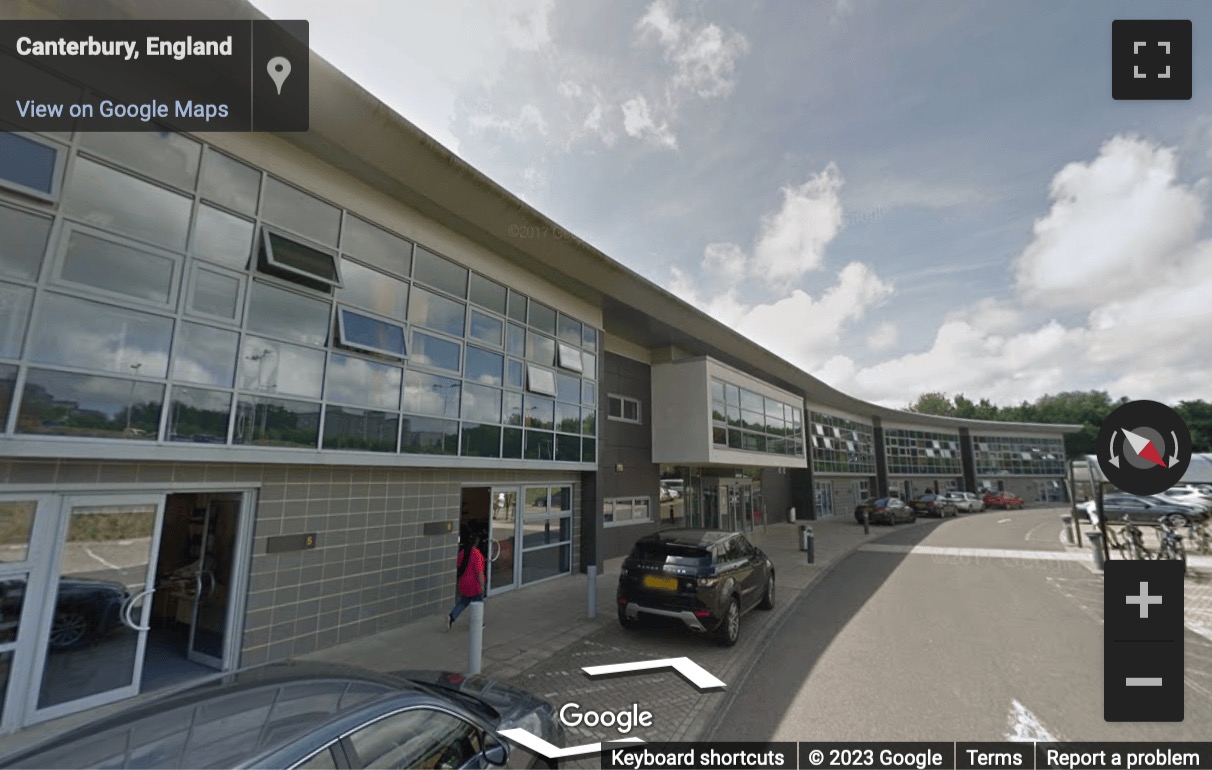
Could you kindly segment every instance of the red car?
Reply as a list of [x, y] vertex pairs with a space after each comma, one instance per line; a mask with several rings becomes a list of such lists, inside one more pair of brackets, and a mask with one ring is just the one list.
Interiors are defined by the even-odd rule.
[[1023, 509], [1025, 505], [1025, 501], [1021, 498], [1003, 493], [988, 493], [983, 496], [983, 502], [987, 508], [1018, 509]]

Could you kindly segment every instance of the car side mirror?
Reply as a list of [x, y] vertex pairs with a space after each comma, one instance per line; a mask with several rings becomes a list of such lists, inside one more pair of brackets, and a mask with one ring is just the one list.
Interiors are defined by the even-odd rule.
[[486, 733], [484, 740], [484, 747], [482, 755], [487, 764], [491, 766], [501, 766], [505, 765], [509, 757], [509, 747], [499, 737], [491, 733]]

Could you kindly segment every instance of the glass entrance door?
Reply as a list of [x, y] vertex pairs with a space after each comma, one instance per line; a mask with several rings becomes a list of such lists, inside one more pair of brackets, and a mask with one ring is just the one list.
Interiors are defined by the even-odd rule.
[[201, 553], [195, 579], [194, 605], [192, 609], [187, 656], [189, 660], [222, 670], [228, 620], [230, 595], [241, 501], [239, 497], [212, 499], [206, 508], [201, 528]]
[[30, 710], [38, 721], [132, 696], [139, 691], [155, 575], [155, 565], [164, 511], [164, 495], [64, 497], [55, 544], [54, 569], [48, 585], [34, 668], [36, 687], [30, 689]]
[[492, 512], [489, 526], [488, 561], [488, 576], [489, 596], [516, 588], [520, 580], [517, 541], [518, 517], [518, 488], [492, 488]]

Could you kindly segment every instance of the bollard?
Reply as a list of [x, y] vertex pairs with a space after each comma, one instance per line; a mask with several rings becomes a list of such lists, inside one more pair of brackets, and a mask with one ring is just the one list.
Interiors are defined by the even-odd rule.
[[1086, 534], [1092, 546], [1094, 557], [1094, 566], [1100, 571], [1105, 570], [1105, 563], [1103, 550], [1101, 542], [1102, 536], [1101, 532], [1091, 532]]
[[799, 549], [802, 551], [806, 551], [808, 547], [807, 543], [808, 541], [808, 534], [809, 528], [805, 525], [799, 525]]
[[807, 563], [814, 564], [815, 558], [815, 541], [813, 529], [810, 527], [804, 527], [804, 541]]
[[597, 569], [596, 565], [589, 565], [587, 569], [588, 581], [588, 594], [587, 598], [588, 604], [588, 617], [591, 621], [596, 618], [597, 610], [596, 605], [597, 583]]
[[1073, 517], [1070, 515], [1064, 515], [1062, 518], [1067, 545], [1075, 545], [1076, 541], [1074, 535], [1072, 526], [1073, 522]]
[[867, 535], [869, 534], [869, 511], [864, 510], [863, 515], [863, 520], [864, 534]]
[[469, 607], [470, 632], [469, 637], [469, 656], [468, 675], [476, 675], [481, 673], [482, 663], [484, 605], [482, 601], [473, 601]]

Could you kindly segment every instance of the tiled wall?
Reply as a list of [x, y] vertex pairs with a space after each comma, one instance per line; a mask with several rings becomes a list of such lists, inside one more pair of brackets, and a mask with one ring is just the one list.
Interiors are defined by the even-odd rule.
[[[579, 564], [580, 492], [577, 473], [278, 465], [236, 465], [161, 463], [120, 464], [61, 460], [32, 461], [0, 460], [0, 484], [46, 484], [49, 491], [62, 484], [219, 482], [260, 486], [241, 664], [251, 665], [303, 654], [392, 628], [420, 617], [439, 615], [453, 596], [455, 551], [462, 484], [554, 482], [574, 483], [573, 565]], [[266, 542], [272, 535], [317, 533], [316, 549], [267, 555]], [[435, 536], [422, 534], [425, 522], [456, 521], [456, 534]]]

